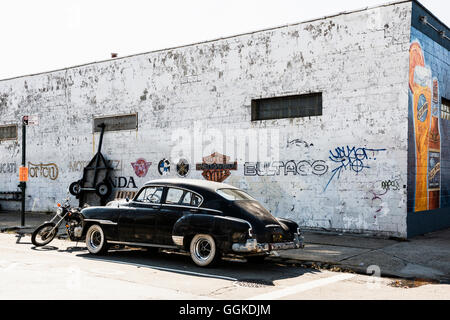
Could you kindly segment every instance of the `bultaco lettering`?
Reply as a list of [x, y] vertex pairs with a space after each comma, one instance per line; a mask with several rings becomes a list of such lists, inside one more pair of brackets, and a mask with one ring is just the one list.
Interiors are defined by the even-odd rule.
[[55, 163], [51, 163], [45, 164], [42, 163], [38, 164], [34, 164], [30, 162], [28, 162], [29, 173], [29, 177], [34, 178], [42, 177], [47, 178], [51, 180], [56, 180], [58, 177], [59, 172], [58, 167]]

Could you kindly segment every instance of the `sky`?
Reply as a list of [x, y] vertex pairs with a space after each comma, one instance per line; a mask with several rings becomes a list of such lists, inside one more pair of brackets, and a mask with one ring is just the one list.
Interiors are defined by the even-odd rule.
[[[2, 0], [0, 4], [0, 28], [1, 32], [0, 51], [0, 79], [32, 74], [98, 61], [110, 59], [112, 53], [118, 53], [119, 57], [184, 45], [307, 20], [385, 3], [390, 1], [376, 0], [319, 0], [309, 1], [301, 0], [161, 0], [120, 0]], [[450, 27], [450, 0], [419, 0], [422, 4], [432, 12], [446, 25]]]

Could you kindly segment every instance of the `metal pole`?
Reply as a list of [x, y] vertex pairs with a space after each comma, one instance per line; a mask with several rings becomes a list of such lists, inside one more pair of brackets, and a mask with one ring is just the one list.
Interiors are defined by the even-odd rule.
[[[25, 196], [26, 182], [21, 181], [20, 184], [22, 194], [21, 195], [21, 226], [23, 227], [25, 224]], [[25, 167], [26, 157], [26, 125], [23, 120], [22, 127], [22, 166]]]

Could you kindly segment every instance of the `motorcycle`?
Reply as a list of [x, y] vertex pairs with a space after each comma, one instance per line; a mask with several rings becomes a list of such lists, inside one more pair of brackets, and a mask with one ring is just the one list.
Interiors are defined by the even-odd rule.
[[83, 219], [79, 208], [71, 208], [70, 206], [69, 197], [67, 197], [63, 203], [57, 203], [58, 208], [55, 215], [51, 220], [46, 222], [41, 225], [33, 232], [31, 240], [36, 247], [44, 246], [51, 242], [54, 239], [58, 232], [59, 228], [63, 221], [65, 221], [65, 225], [66, 231], [70, 240], [75, 241], [81, 240]]

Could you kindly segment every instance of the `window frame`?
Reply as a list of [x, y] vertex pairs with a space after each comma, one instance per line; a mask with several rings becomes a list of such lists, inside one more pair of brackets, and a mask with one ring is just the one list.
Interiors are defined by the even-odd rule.
[[[445, 120], [450, 121], [450, 100], [444, 97], [441, 97], [441, 108], [440, 112], [441, 112], [440, 118], [441, 120]], [[445, 104], [446, 110], [447, 111], [443, 111], [442, 109], [442, 106], [444, 106]], [[444, 115], [448, 117], [449, 118], [445, 118], [443, 117]]]
[[[163, 203], [161, 204], [163, 205], [180, 207], [199, 208], [200, 208], [203, 203], [204, 199], [199, 193], [186, 188], [173, 186], [165, 186], [166, 189]], [[177, 204], [167, 203], [167, 196], [169, 192], [169, 189], [176, 189], [180, 190], [184, 192], [188, 192], [193, 194], [197, 196], [200, 200], [199, 204], [196, 206], [184, 204]]]
[[13, 127], [15, 128], [15, 137], [8, 138], [4, 138], [0, 137], [0, 141], [8, 141], [17, 140], [18, 138], [18, 125], [14, 123], [10, 123], [12, 124], [8, 124], [0, 125], [0, 128], [4, 128]]
[[[106, 124], [104, 132], [114, 132], [127, 131], [131, 131], [138, 130], [139, 124], [139, 120], [137, 111], [133, 113], [125, 114], [107, 115], [101, 116], [103, 115], [97, 115], [93, 116], [92, 121], [92, 127], [93, 133], [97, 133], [101, 132], [101, 128], [100, 128], [96, 125], [96, 121], [114, 118], [126, 117], [135, 116], [135, 128], [119, 129], [110, 130], [112, 129], [107, 129], [107, 125]], [[101, 122], [97, 124], [99, 124], [102, 122], [100, 121]]]
[[[132, 201], [135, 202], [142, 204], [157, 205], [162, 205], [163, 203], [164, 195], [164, 191], [165, 191], [163, 186], [144, 186], [136, 195], [133, 199]], [[160, 201], [159, 203], [155, 203], [144, 201], [138, 200], [138, 197], [149, 188], [162, 188], [162, 191]]]
[[[282, 96], [278, 96], [263, 98], [256, 98], [251, 100], [251, 122], [264, 121], [277, 120], [288, 119], [307, 118], [323, 116], [323, 92], [321, 91], [319, 92], [313, 92], [301, 94]], [[260, 118], [260, 113], [261, 103], [286, 99], [286, 100], [298, 98], [299, 100], [302, 98], [311, 98], [315, 97], [316, 95], [319, 102], [319, 106], [314, 108], [317, 109], [318, 107], [317, 113], [313, 114], [305, 115], [296, 115], [284, 117], [276, 117], [275, 116]]]

